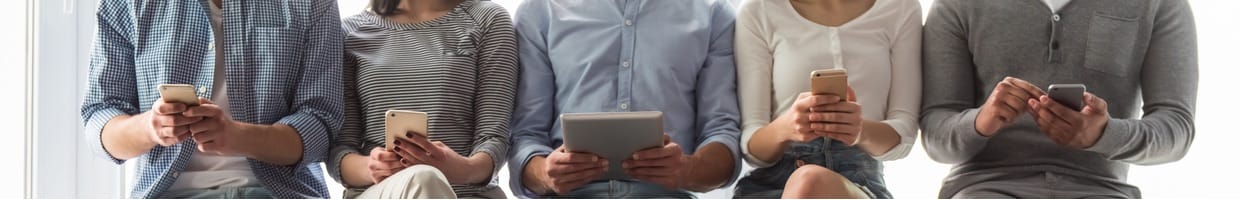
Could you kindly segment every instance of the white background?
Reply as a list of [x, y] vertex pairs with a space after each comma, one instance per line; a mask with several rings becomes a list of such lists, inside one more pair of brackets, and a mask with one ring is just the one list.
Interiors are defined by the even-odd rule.
[[[65, 9], [61, 13], [33, 12], [28, 3], [52, 4], [76, 1], [40, 0], [18, 1], [0, 1], [0, 35], [0, 148], [8, 158], [0, 162], [0, 198], [43, 197], [91, 197], [118, 198], [128, 190], [120, 187], [125, 180], [98, 171], [108, 172], [116, 166], [72, 146], [80, 139], [81, 120], [76, 118], [86, 61], [89, 57], [90, 37], [93, 32], [93, 5], [79, 5]], [[1200, 54], [1200, 84], [1196, 114], [1197, 138], [1190, 153], [1180, 162], [1155, 166], [1133, 166], [1129, 174], [1129, 182], [1142, 188], [1145, 198], [1240, 198], [1240, 192], [1232, 188], [1233, 182], [1240, 180], [1232, 147], [1240, 140], [1240, 128], [1229, 126], [1240, 112], [1233, 80], [1238, 74], [1237, 58], [1240, 54], [1235, 48], [1240, 46], [1240, 1], [1222, 0], [1191, 0], [1197, 20]], [[908, 158], [886, 163], [886, 181], [895, 196], [901, 198], [935, 198], [941, 181], [949, 166], [936, 163], [929, 159], [921, 148], [915, 148]], [[342, 17], [361, 12], [368, 0], [339, 0]], [[33, 102], [26, 99], [35, 97], [26, 92], [32, 80], [29, 75], [40, 82], [33, 91], [41, 94]], [[512, 11], [521, 0], [495, 0]], [[700, 196], [704, 198], [726, 198], [730, 192], [718, 192]], [[339, 185], [327, 178], [334, 197], [339, 198]], [[32, 118], [29, 112], [37, 112], [41, 116], [69, 116], [63, 118]], [[507, 169], [501, 173], [502, 184], [507, 192]], [[37, 52], [29, 51], [28, 42], [44, 48]], [[27, 133], [36, 123], [42, 127], [35, 133]], [[27, 27], [35, 24], [42, 26], [43, 33]], [[38, 16], [39, 22], [27, 23], [30, 16]], [[923, 9], [929, 9], [930, 0], [922, 0]], [[39, 161], [40, 165], [27, 168], [29, 161]], [[72, 69], [64, 72], [47, 72], [47, 70]], [[31, 141], [29, 136], [38, 136], [41, 140]], [[27, 197], [29, 191], [43, 191]], [[37, 43], [32, 37], [43, 37]], [[67, 25], [56, 20], [69, 20]], [[91, 2], [95, 0], [79, 0], [78, 2]], [[31, 173], [37, 168], [42, 173]], [[26, 150], [38, 146], [38, 150]], [[38, 108], [31, 107], [36, 101]], [[27, 157], [31, 153], [39, 156]]]

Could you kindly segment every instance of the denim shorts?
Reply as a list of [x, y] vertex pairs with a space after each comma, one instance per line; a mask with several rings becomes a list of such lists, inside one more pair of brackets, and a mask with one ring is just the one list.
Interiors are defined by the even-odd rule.
[[836, 172], [843, 176], [855, 184], [868, 194], [870, 198], [893, 198], [885, 186], [882, 173], [883, 164], [858, 147], [846, 145], [838, 141], [820, 138], [809, 142], [801, 143], [793, 143], [784, 153], [783, 157], [772, 166], [756, 169], [738, 181], [733, 198], [748, 198], [777, 199], [781, 197], [786, 183], [793, 172], [803, 165], [818, 165]]

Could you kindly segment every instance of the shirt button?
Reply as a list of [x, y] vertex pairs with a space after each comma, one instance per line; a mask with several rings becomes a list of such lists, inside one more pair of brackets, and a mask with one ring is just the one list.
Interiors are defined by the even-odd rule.
[[202, 88], [201, 86], [198, 90], [198, 93], [206, 93], [207, 89], [204, 85]]
[[175, 178], [179, 176], [179, 172], [173, 172], [172, 171], [171, 176]]
[[1054, 49], [1058, 49], [1059, 47], [1059, 42], [1057, 41], [1055, 41], [1051, 43], [1051, 48]]
[[621, 66], [624, 68], [628, 68], [630, 66], [630, 62], [628, 61], [624, 61]]
[[1052, 20], [1057, 22], [1060, 21], [1061, 17], [1057, 14], [1056, 14], [1052, 16]]
[[214, 51], [215, 47], [215, 42], [211, 42], [208, 47], [208, 50], [213, 51]]
[[622, 103], [621, 102], [620, 107], [623, 110], [627, 110], [628, 108], [628, 104], [626, 103]]
[[625, 25], [628, 26], [632, 26], [633, 22], [632, 24], [632, 20], [625, 20]]

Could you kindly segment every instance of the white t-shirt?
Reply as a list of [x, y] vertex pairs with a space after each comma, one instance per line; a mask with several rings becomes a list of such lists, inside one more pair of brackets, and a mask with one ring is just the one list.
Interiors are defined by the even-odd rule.
[[742, 2], [736, 24], [735, 52], [738, 71], [738, 84], [743, 130], [741, 146], [749, 163], [761, 167], [772, 165], [753, 158], [748, 149], [748, 142], [756, 130], [764, 126], [790, 108], [799, 93], [809, 92], [809, 73], [816, 69], [847, 68], [849, 85], [855, 90], [858, 101], [862, 106], [862, 117], [867, 120], [880, 121], [889, 125], [897, 131], [900, 137], [900, 143], [885, 154], [874, 157], [881, 160], [892, 160], [905, 157], [911, 149], [917, 136], [921, 91], [921, 5], [915, 0], [879, 0], [864, 14], [840, 26], [830, 27], [813, 22], [800, 15], [787, 0], [763, 1]]
[[[189, 163], [169, 189], [169, 191], [192, 189], [209, 189], [223, 187], [239, 187], [260, 186], [259, 181], [254, 174], [246, 158], [238, 156], [221, 156], [211, 155], [199, 152], [195, 152], [191, 157]], [[223, 56], [222, 11], [212, 0], [206, 0], [210, 6], [213, 33], [215, 42], [211, 47], [216, 53], [216, 65], [214, 74], [212, 101], [228, 113], [228, 107], [226, 87], [226, 71]]]
[[1050, 9], [1053, 13], [1056, 13], [1060, 10], [1067, 4], [1072, 0], [1043, 0], [1043, 1]]

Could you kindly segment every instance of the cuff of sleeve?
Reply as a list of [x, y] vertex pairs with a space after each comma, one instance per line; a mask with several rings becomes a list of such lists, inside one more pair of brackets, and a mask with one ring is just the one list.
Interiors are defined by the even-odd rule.
[[530, 190], [522, 182], [524, 173], [524, 169], [533, 157], [540, 156], [545, 156], [555, 150], [545, 145], [539, 144], [529, 144], [525, 145], [517, 145], [513, 148], [517, 150], [511, 161], [520, 161], [509, 166], [510, 172], [510, 188], [517, 197], [529, 199], [530, 198], [539, 198], [539, 195]]
[[965, 143], [975, 146], [982, 146], [987, 142], [989, 138], [980, 134], [975, 127], [976, 120], [979, 110], [977, 109], [969, 109], [964, 112], [960, 122], [956, 124], [953, 133], [959, 136], [960, 139]]
[[343, 162], [343, 158], [349, 154], [356, 153], [361, 154], [358, 150], [352, 147], [341, 145], [337, 145], [339, 146], [334, 146], [331, 150], [331, 156], [326, 164], [327, 169], [332, 178], [347, 188], [351, 187], [345, 183], [342, 176], [343, 176], [342, 166]]
[[763, 168], [772, 166], [776, 163], [770, 162], [765, 162], [757, 158], [751, 154], [748, 148], [749, 141], [751, 140], [756, 131], [763, 126], [752, 126], [742, 131], [742, 139], [738, 145], [739, 145], [744, 157], [744, 161], [751, 166], [755, 168]]
[[125, 161], [112, 156], [104, 147], [101, 134], [104, 127], [109, 121], [117, 116], [127, 114], [121, 110], [108, 108], [96, 111], [91, 115], [87, 121], [85, 132], [85, 138], [90, 146], [91, 151], [98, 155], [101, 158], [106, 158], [116, 164], [123, 164]]
[[739, 176], [740, 172], [742, 169], [742, 163], [740, 154], [738, 146], [739, 146], [737, 138], [731, 135], [725, 134], [720, 134], [708, 138], [698, 146], [695, 150], [695, 152], [708, 145], [711, 143], [719, 143], [725, 145], [729, 150], [733, 159], [734, 163], [733, 162], [734, 168], [727, 182], [719, 187], [723, 188], [731, 186], [736, 180]]
[[287, 116], [276, 122], [276, 123], [289, 125], [297, 132], [301, 139], [303, 150], [301, 160], [294, 167], [306, 166], [312, 163], [319, 162], [327, 155], [330, 147], [329, 140], [331, 132], [326, 125], [322, 124], [319, 120], [312, 115], [300, 112]]
[[[491, 156], [492, 159], [493, 169], [491, 173], [491, 180], [496, 180], [501, 169], [507, 160], [506, 154], [505, 150], [508, 148], [504, 146], [495, 142], [484, 142], [473, 149], [473, 154], [481, 153], [485, 153]], [[482, 185], [486, 185], [490, 183], [490, 181], [479, 183]]]
[[[917, 133], [916, 124], [908, 124], [906, 120], [893, 119], [887, 120], [881, 122], [893, 128], [897, 133], [899, 140], [898, 144], [883, 154], [876, 156], [871, 156], [874, 158], [881, 161], [889, 161], [901, 159], [907, 157], [912, 148], [912, 147], [915, 142]], [[913, 127], [911, 130], [904, 127]]]
[[1105, 155], [1109, 158], [1119, 153], [1125, 145], [1127, 140], [1134, 137], [1131, 136], [1134, 132], [1130, 126], [1129, 121], [1120, 119], [1109, 119], [1106, 126], [1099, 137], [1098, 141], [1091, 147], [1085, 149], [1085, 150], [1100, 153]]

